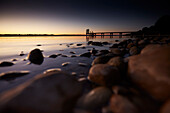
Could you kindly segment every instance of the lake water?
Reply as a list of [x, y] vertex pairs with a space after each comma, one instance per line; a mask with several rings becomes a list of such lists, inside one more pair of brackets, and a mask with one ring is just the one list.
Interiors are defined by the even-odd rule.
[[[101, 36], [95, 37], [97, 38], [92, 38], [88, 39], [84, 36], [41, 36], [39, 37], [35, 36], [23, 37], [19, 36], [21, 37], [0, 37], [0, 60], [7, 58], [14, 55], [19, 55], [21, 52], [22, 51], [26, 54], [30, 52], [32, 49], [39, 48], [47, 52], [55, 50], [60, 50], [69, 48], [65, 45], [72, 43], [85, 43], [89, 40], [96, 41], [111, 41], [113, 42], [118, 39], [118, 40], [122, 40], [126, 37], [120, 38], [119, 38], [115, 36], [114, 38], [110, 38], [109, 36], [105, 36], [104, 38], [101, 38]], [[39, 44], [42, 46], [37, 46]]]
[[[6, 73], [16, 71], [27, 71], [31, 72], [29, 74], [22, 77], [19, 77], [11, 81], [1, 80], [0, 81], [0, 93], [7, 90], [17, 86], [17, 85], [21, 84], [39, 74], [40, 74], [49, 69], [59, 68], [63, 71], [70, 74], [73, 72], [76, 72], [78, 78], [83, 76], [87, 76], [92, 62], [96, 56], [91, 56], [90, 58], [86, 57], [79, 57], [80, 55], [93, 49], [94, 48], [97, 50], [103, 50], [107, 49], [107, 51], [112, 44], [108, 45], [100, 46], [87, 45], [86, 43], [89, 41], [103, 41], [101, 42], [107, 41], [111, 43], [116, 43], [115, 40], [123, 40], [126, 38], [119, 38], [117, 37], [113, 38], [107, 37], [101, 38], [100, 36], [95, 38], [90, 38], [88, 39], [84, 36], [76, 36], [58, 37], [54, 36], [50, 37], [44, 36], [46, 37], [0, 37], [0, 62], [5, 61], [13, 62], [14, 64], [13, 66], [1, 67], [0, 68], [0, 74], [2, 73]], [[43, 50], [44, 61], [41, 65], [37, 65], [29, 62], [26, 58], [29, 52], [35, 48], [39, 48], [39, 49]], [[49, 58], [49, 55], [56, 54], [58, 54], [56, 53], [63, 54], [56, 58]], [[88, 66], [81, 66], [77, 65], [80, 63], [84, 63]], [[22, 56], [19, 56], [22, 50], [26, 54]], [[66, 62], [69, 62], [70, 64], [66, 66], [61, 65]], [[77, 46], [77, 42], [82, 44], [81, 46]], [[76, 53], [71, 55], [71, 51]], [[77, 57], [72, 57], [70, 56], [74, 55]], [[42, 46], [37, 46], [37, 44], [39, 44]], [[63, 55], [68, 56], [66, 57], [61, 56]], [[13, 59], [18, 59], [14, 61], [13, 60]]]

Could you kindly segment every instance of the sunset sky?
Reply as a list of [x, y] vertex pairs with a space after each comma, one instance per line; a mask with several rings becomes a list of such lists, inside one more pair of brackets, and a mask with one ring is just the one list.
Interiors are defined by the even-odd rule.
[[71, 34], [80, 34], [85, 33], [85, 29], [88, 28], [94, 31], [135, 31], [140, 29], [144, 27], [153, 25], [158, 18], [164, 15], [170, 14], [170, 8], [168, 2], [163, 0], [158, 1], [150, 0], [0, 0], [0, 34], [58, 34], [62, 34], [66, 33]]

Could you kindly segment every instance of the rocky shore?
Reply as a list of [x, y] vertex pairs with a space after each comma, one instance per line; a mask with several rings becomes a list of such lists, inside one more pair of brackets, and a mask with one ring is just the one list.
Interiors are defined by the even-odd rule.
[[[77, 44], [78, 49], [85, 51], [77, 56], [76, 51], [69, 51], [70, 56], [63, 54], [52, 54], [47, 57], [43, 57], [43, 51], [39, 49], [33, 50], [27, 55], [29, 63], [41, 66], [45, 60], [54, 60], [61, 56], [64, 59], [71, 59], [67, 62], [63, 62], [61, 65], [62, 68], [55, 67], [55, 62], [51, 61], [48, 65], [52, 65], [53, 68], [47, 69], [42, 73], [36, 75], [28, 80], [0, 93], [0, 113], [26, 113], [24, 112], [32, 113], [169, 113], [170, 109], [170, 38], [149, 37], [147, 38], [141, 38], [129, 39], [118, 42], [119, 43], [110, 44], [110, 42], [100, 42], [90, 41], [85, 45]], [[11, 82], [16, 78], [29, 75], [30, 71], [26, 71], [17, 71], [2, 73], [0, 75], [0, 82], [6, 81]], [[5, 61], [0, 63], [0, 68], [9, 67], [16, 64], [12, 62]], [[106, 45], [110, 49], [98, 49], [98, 47], [105, 47]], [[67, 46], [71, 47], [72, 44]], [[17, 59], [13, 59], [15, 62]], [[91, 46], [91, 48], [87, 47]]]

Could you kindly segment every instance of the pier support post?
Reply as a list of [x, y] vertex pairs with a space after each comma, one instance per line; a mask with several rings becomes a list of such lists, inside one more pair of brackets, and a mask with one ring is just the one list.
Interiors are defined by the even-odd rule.
[[113, 33], [110, 33], [110, 38], [113, 38]]
[[101, 38], [104, 38], [104, 33], [101, 33]]
[[119, 33], [119, 38], [122, 38], [122, 33]]

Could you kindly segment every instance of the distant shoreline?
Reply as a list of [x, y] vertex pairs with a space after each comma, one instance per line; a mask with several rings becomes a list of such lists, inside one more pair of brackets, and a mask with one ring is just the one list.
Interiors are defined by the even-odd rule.
[[87, 36], [84, 34], [57, 34], [59, 35], [51, 34], [0, 34], [0, 38], [2, 36]]

